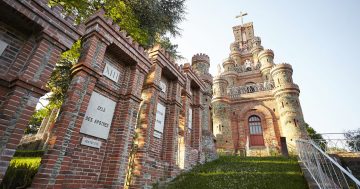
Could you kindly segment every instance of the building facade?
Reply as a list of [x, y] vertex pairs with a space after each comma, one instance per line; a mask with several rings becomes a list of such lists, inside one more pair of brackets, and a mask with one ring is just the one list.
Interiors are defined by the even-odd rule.
[[240, 153], [253, 156], [261, 155], [272, 155], [277, 154], [286, 149], [291, 153], [295, 152], [295, 140], [306, 137], [305, 124], [299, 100], [299, 87], [293, 82], [292, 77], [293, 70], [290, 64], [283, 63], [279, 64], [274, 64], [274, 54], [272, 50], [262, 48], [260, 37], [255, 37], [252, 23], [245, 24], [233, 27], [233, 31], [235, 40], [230, 46], [230, 52], [229, 57], [224, 60], [222, 64], [223, 69], [219, 64], [217, 76], [213, 79], [213, 97], [212, 101], [213, 115], [213, 131], [216, 138], [216, 145], [218, 152], [233, 153]]

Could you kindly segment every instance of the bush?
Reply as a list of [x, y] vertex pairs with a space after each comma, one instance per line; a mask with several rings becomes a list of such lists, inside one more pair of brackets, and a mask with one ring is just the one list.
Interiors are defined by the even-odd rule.
[[44, 150], [16, 150], [15, 155], [14, 153], [14, 157], [42, 157], [44, 154]]
[[31, 185], [32, 180], [37, 172], [38, 169], [40, 165], [41, 157], [14, 157], [11, 161], [9, 166], [6, 172], [2, 182], [0, 185], [0, 188], [3, 189], [22, 188], [25, 188]]

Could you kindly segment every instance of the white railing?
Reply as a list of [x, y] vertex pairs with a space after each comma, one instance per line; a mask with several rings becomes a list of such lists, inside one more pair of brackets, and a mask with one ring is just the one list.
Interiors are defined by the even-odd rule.
[[347, 138], [346, 139], [346, 135], [352, 134], [356, 135], [360, 135], [360, 133], [358, 132], [349, 132], [347, 133], [321, 133], [321, 135], [323, 139], [319, 139], [313, 140], [322, 150], [329, 154], [332, 154], [341, 152], [360, 153], [360, 138], [355, 137]]
[[310, 140], [297, 140], [297, 149], [299, 157], [301, 161], [309, 172], [316, 183], [320, 189], [325, 189], [332, 188], [336, 189], [340, 188], [359, 189], [360, 187], [360, 181], [356, 178], [348, 171], [344, 168], [335, 160], [326, 153], [321, 149], [323, 147], [318, 146], [314, 141]]

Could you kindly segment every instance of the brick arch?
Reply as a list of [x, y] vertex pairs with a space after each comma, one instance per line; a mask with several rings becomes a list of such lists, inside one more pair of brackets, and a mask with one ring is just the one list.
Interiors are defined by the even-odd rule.
[[[263, 105], [259, 104], [256, 105], [250, 104], [251, 105], [247, 105], [243, 108], [242, 108], [238, 114], [238, 116], [240, 119], [241, 120], [245, 120], [246, 115], [250, 112], [253, 111], [258, 112], [256, 113], [261, 113], [264, 119], [274, 118], [275, 116], [271, 110], [267, 107]], [[260, 115], [259, 117], [261, 117]]]
[[236, 115], [233, 115], [240, 121], [237, 123], [240, 129], [236, 132], [239, 132], [239, 136], [242, 133], [243, 138], [239, 137], [239, 141], [243, 144], [245, 144], [248, 136], [250, 136], [249, 130], [248, 119], [251, 115], [255, 115], [259, 117], [260, 117], [264, 140], [265, 146], [275, 145], [278, 146], [279, 142], [278, 140], [279, 136], [277, 121], [275, 114], [271, 109], [264, 105], [260, 104], [248, 104], [250, 105], [245, 105], [242, 109], [238, 111]]

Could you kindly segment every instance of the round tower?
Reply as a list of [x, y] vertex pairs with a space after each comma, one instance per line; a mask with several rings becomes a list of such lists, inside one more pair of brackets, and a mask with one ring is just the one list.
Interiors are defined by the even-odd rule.
[[305, 128], [305, 124], [302, 111], [299, 100], [299, 95], [300, 91], [298, 85], [294, 84], [292, 79], [292, 75], [293, 71], [290, 64], [283, 63], [274, 66], [270, 71], [270, 72], [275, 83], [275, 87], [273, 91], [274, 96], [277, 104], [280, 116], [281, 127], [281, 136], [286, 138], [287, 146], [290, 153], [296, 153], [296, 139], [307, 138], [307, 136]]
[[211, 104], [212, 104], [213, 118], [213, 132], [216, 138], [216, 145], [218, 150], [224, 152], [228, 153], [232, 153], [232, 149], [234, 149], [230, 119], [230, 111], [229, 100], [227, 94], [227, 88], [229, 84], [227, 80], [220, 75], [214, 78], [213, 83], [213, 98]]
[[199, 76], [208, 74], [209, 73], [210, 61], [209, 56], [205, 54], [201, 53], [197, 54], [192, 57], [192, 68]]
[[265, 49], [267, 50], [263, 50], [258, 53], [258, 58], [261, 64], [260, 70], [265, 81], [269, 80], [271, 78], [270, 71], [271, 69], [274, 65], [273, 58], [274, 60], [274, 54], [272, 50], [270, 49]]
[[255, 37], [251, 40], [252, 46], [252, 47], [250, 51], [253, 57], [253, 60], [254, 64], [257, 64], [259, 61], [258, 55], [260, 51], [262, 51], [264, 49], [261, 45], [261, 38], [259, 37]]
[[233, 69], [235, 66], [235, 61], [230, 57], [228, 58], [227, 58], [224, 60], [222, 66], [223, 64], [224, 72], [234, 71], [233, 70]]
[[237, 42], [233, 42], [232, 44], [231, 42], [230, 49], [230, 58], [235, 61], [233, 62], [236, 64], [241, 64], [241, 55], [239, 47], [239, 43]]

